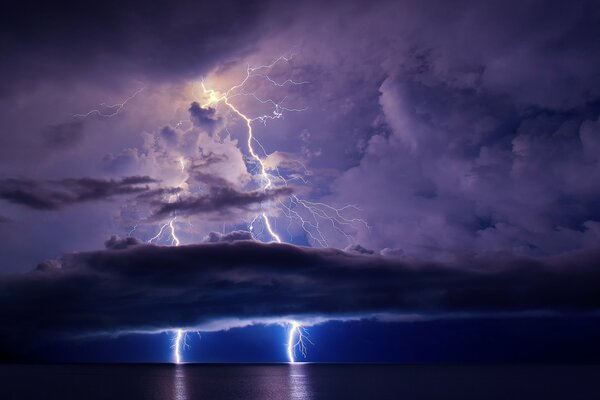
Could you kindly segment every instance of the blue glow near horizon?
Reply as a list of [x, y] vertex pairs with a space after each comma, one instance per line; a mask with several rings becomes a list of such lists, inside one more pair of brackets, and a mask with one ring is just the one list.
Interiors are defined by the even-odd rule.
[[[600, 318], [582, 317], [578, 318], [551, 318], [523, 319], [515, 318], [456, 320], [401, 323], [383, 323], [371, 321], [330, 322], [310, 328], [310, 338], [316, 344], [310, 346], [306, 359], [298, 355], [298, 361], [315, 362], [387, 362], [410, 363], [515, 362], [600, 362], [600, 349], [596, 344], [600, 331]], [[184, 351], [183, 358], [186, 363], [287, 363], [287, 329], [278, 325], [267, 326], [258, 325], [219, 332], [211, 332], [189, 335], [188, 341], [190, 348]], [[123, 335], [115, 338], [89, 339], [68, 342], [49, 350], [45, 355], [51, 360], [66, 362], [153, 362], [170, 363], [172, 359], [172, 333]]]

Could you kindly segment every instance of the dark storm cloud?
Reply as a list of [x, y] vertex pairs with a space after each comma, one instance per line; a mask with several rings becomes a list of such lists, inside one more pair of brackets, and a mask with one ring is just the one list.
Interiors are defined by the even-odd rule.
[[181, 193], [183, 189], [179, 187], [162, 187], [160, 188], [152, 189], [145, 191], [142, 193], [137, 195], [135, 199], [145, 200], [150, 199], [150, 200], [154, 199], [158, 199], [168, 195], [169, 196]]
[[227, 188], [231, 186], [231, 183], [223, 177], [213, 174], [204, 172], [204, 167], [213, 164], [224, 161], [228, 158], [210, 154], [212, 155], [202, 156], [199, 164], [192, 166], [191, 176], [193, 180], [197, 182], [205, 185], [210, 188]]
[[159, 130], [159, 135], [166, 143], [170, 145], [174, 145], [178, 143], [179, 139], [179, 135], [177, 134], [176, 130], [169, 126], [165, 126]]
[[[112, 236], [109, 240], [105, 241], [105, 248], [110, 249], [120, 250], [125, 249], [129, 247], [142, 244], [142, 242], [136, 238], [132, 237], [128, 237], [123, 239], [121, 239], [116, 236]], [[46, 263], [50, 262], [52, 264], [59, 262], [55, 260], [49, 260], [51, 261], [46, 261]], [[39, 264], [38, 268], [39, 269]]]
[[109, 199], [115, 196], [141, 193], [150, 190], [149, 185], [158, 181], [146, 176], [134, 176], [123, 178], [119, 180], [110, 180], [91, 178], [85, 178], [41, 181], [27, 179], [13, 178], [0, 180], [0, 199], [29, 208], [39, 210], [57, 210], [72, 205], [86, 202]]
[[140, 159], [138, 149], [127, 148], [116, 154], [107, 154], [103, 156], [102, 161], [102, 168], [107, 171], [114, 173], [120, 173], [134, 167], [139, 160]]
[[600, 309], [600, 253], [595, 251], [541, 260], [505, 258], [490, 260], [472, 260], [454, 264], [412, 264], [378, 256], [356, 254], [333, 249], [312, 249], [283, 244], [267, 244], [251, 241], [218, 242], [174, 247], [147, 245], [131, 238], [120, 240], [112, 237], [105, 250], [65, 255], [60, 262], [46, 262], [30, 273], [0, 277], [0, 336], [5, 344], [13, 338], [42, 338], [56, 335], [112, 333], [124, 331], [149, 331], [182, 327], [199, 327], [228, 318], [244, 320], [312, 316], [367, 316], [379, 313], [402, 313], [437, 316], [459, 313], [478, 313], [489, 314], [525, 311], [588, 312]]
[[228, 158], [227, 154], [217, 154], [212, 151], [205, 152], [202, 148], [199, 148], [199, 153], [198, 159], [194, 160], [194, 164], [190, 168], [192, 172], [194, 179], [200, 182], [207, 183], [203, 179], [202, 169], [215, 164], [227, 162]]
[[292, 191], [291, 188], [285, 187], [264, 190], [248, 191], [250, 192], [239, 191], [231, 187], [211, 187], [207, 194], [195, 195], [189, 195], [181, 198], [174, 202], [166, 202], [154, 203], [158, 207], [153, 214], [153, 218], [160, 218], [171, 215], [178, 215], [189, 216], [198, 214], [215, 213], [225, 214], [230, 211], [237, 210], [249, 210], [264, 202], [291, 195]]
[[142, 1], [104, 1], [101, 6], [68, 0], [50, 3], [34, 0], [21, 2], [10, 2], [3, 4], [0, 14], [0, 22], [3, 27], [0, 43], [3, 53], [12, 55], [0, 67], [2, 74], [13, 78], [3, 80], [0, 86], [0, 94], [12, 88], [28, 86], [37, 80], [51, 76], [55, 79], [68, 78], [73, 71], [96, 71], [94, 79], [108, 79], [110, 74], [135, 73], [156, 77], [195, 74], [205, 69], [208, 62], [257, 38], [256, 28], [265, 7], [265, 2], [228, 0], [216, 2], [183, 1], [176, 4], [162, 0], [154, 1], [151, 6]]
[[190, 119], [196, 127], [204, 129], [209, 132], [212, 132], [218, 123], [220, 121], [216, 115], [216, 110], [213, 108], [202, 108], [198, 102], [192, 102], [189, 109]]
[[[288, 196], [293, 192], [291, 187], [280, 187], [263, 190], [242, 191], [232, 186], [230, 182], [219, 176], [203, 172], [203, 167], [213, 162], [220, 162], [223, 158], [209, 153], [203, 158], [201, 163], [192, 167], [190, 175], [193, 181], [206, 185], [206, 192], [199, 194], [190, 194], [180, 197], [175, 201], [155, 201], [151, 203], [155, 208], [151, 219], [161, 219], [167, 216], [172, 216], [176, 215], [189, 216], [200, 214], [218, 214], [223, 215], [243, 211], [248, 211], [254, 209], [262, 203]], [[151, 191], [148, 195], [144, 194], [139, 197], [154, 197]]]
[[345, 248], [344, 251], [351, 253], [355, 253], [365, 255], [372, 255], [376, 253], [372, 250], [368, 249], [358, 244], [354, 244]]
[[252, 233], [248, 231], [243, 231], [234, 231], [227, 233], [213, 232], [209, 232], [204, 242], [210, 243], [229, 242], [233, 242], [243, 240], [253, 240]]
[[48, 126], [42, 132], [44, 144], [52, 148], [68, 148], [78, 143], [83, 139], [84, 131], [84, 124], [80, 121], [74, 121], [65, 123]]

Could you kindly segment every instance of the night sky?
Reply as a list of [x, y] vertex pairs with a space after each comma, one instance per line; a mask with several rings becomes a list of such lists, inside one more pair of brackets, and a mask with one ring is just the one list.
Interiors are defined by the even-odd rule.
[[[9, 1], [0, 6], [0, 249], [0, 361], [37, 362], [172, 362], [178, 349], [184, 362], [287, 362], [290, 336], [296, 361], [436, 363], [600, 363], [600, 137], [600, 4], [596, 1], [302, 1], [107, 1], [101, 3]], [[306, 356], [298, 342], [303, 334]], [[178, 330], [188, 340], [176, 341]]]

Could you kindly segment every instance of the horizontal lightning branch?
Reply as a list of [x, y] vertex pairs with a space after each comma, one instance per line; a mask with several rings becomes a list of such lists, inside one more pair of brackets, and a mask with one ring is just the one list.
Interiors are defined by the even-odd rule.
[[74, 114], [72, 118], [84, 118], [88, 117], [92, 115], [96, 115], [100, 117], [109, 118], [113, 117], [120, 113], [124, 108], [127, 103], [133, 99], [145, 89], [145, 86], [144, 86], [137, 90], [131, 95], [121, 102], [112, 105], [108, 105], [105, 103], [101, 103], [99, 108], [90, 110], [86, 113], [82, 114]]

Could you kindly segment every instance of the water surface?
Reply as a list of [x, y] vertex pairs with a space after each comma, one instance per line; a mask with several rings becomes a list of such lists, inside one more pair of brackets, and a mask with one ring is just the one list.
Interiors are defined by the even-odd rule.
[[0, 365], [0, 399], [79, 399], [83, 400], [106, 399], [138, 399], [159, 400], [212, 399], [216, 400], [235, 399], [256, 400], [313, 399], [463, 399], [600, 399], [600, 367], [590, 366], [446, 366], [404, 365], [274, 364], [213, 365], [195, 364], [174, 365], [164, 364], [138, 364], [88, 365]]

